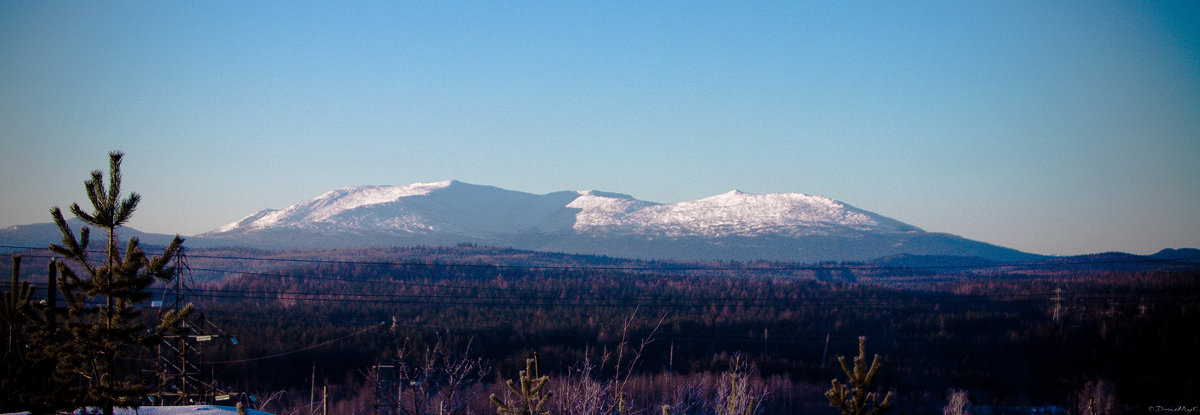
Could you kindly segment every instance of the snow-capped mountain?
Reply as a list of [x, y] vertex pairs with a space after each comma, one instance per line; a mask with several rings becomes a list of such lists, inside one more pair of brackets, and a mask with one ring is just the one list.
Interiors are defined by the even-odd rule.
[[734, 191], [693, 201], [665, 204], [638, 200], [628, 195], [596, 191], [563, 191], [540, 195], [454, 181], [394, 186], [355, 186], [338, 189], [279, 210], [264, 210], [197, 237], [240, 245], [299, 248], [392, 245], [474, 243], [540, 250], [646, 258], [681, 259], [767, 259], [800, 261], [863, 260], [898, 254], [974, 256], [1000, 260], [1021, 260], [1033, 255], [945, 234], [929, 233], [910, 225], [826, 197], [792, 193], [754, 194]]
[[709, 237], [774, 235], [796, 237], [835, 234], [848, 231], [900, 232], [921, 231], [915, 227], [847, 205], [825, 197], [793, 193], [758, 195], [735, 191], [698, 200], [669, 204], [655, 204], [635, 200], [626, 196], [612, 196], [590, 191], [581, 192], [567, 207], [578, 209], [574, 230], [583, 233], [626, 233], [677, 237], [700, 236]]
[[627, 195], [594, 191], [568, 191], [536, 195], [452, 181], [401, 186], [355, 186], [338, 189], [281, 210], [263, 210], [205, 235], [215, 236], [271, 229], [291, 229], [339, 231], [377, 231], [399, 233], [450, 233], [483, 238], [538, 231], [546, 233], [623, 234], [675, 237], [706, 237], [775, 235], [797, 237], [834, 234], [847, 231], [912, 232], [920, 229], [823, 197], [792, 193], [759, 195], [735, 191], [698, 200], [671, 204], [662, 204], [638, 200]]
[[561, 209], [578, 194], [571, 192], [559, 192], [546, 195], [536, 195], [453, 181], [418, 183], [405, 186], [352, 186], [330, 191], [314, 199], [298, 203], [281, 210], [264, 210], [200, 236], [250, 235], [260, 231], [283, 230], [317, 231], [330, 233], [355, 232], [376, 232], [400, 235], [421, 234], [451, 234], [472, 238], [484, 238], [533, 230], [555, 231], [569, 223], [553, 224], [547, 220], [550, 214]]

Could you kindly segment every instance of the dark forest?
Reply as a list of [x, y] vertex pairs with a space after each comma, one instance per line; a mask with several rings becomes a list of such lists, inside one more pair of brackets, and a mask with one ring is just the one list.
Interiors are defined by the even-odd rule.
[[[837, 413], [823, 395], [831, 380], [843, 376], [837, 356], [854, 357], [860, 336], [866, 338], [867, 353], [880, 355], [882, 366], [873, 386], [878, 393], [893, 392], [892, 403], [903, 413], [941, 413], [953, 395], [968, 400], [972, 413], [1017, 413], [1035, 410], [1078, 414], [1090, 405], [1099, 413], [1145, 412], [1147, 408], [1189, 404], [1200, 391], [1193, 374], [1200, 368], [1197, 295], [1200, 284], [1194, 261], [1091, 260], [1017, 265], [905, 266], [731, 262], [674, 263], [546, 253], [464, 245], [453, 247], [384, 248], [312, 251], [202, 250], [188, 253], [180, 267], [183, 285], [157, 287], [149, 308], [169, 309], [179, 291], [197, 309], [192, 317], [210, 338], [199, 344], [197, 401], [234, 395], [254, 407], [280, 414], [319, 412], [325, 404], [333, 413], [375, 413], [383, 406], [398, 413], [496, 413], [488, 394], [505, 395], [504, 380], [515, 379], [531, 357], [557, 394], [555, 412], [575, 413], [590, 384], [598, 404], [620, 405], [632, 413], [656, 413], [665, 405], [674, 413], [715, 413], [727, 378], [740, 377], [746, 390], [758, 395], [756, 413]], [[25, 253], [28, 279], [37, 282], [46, 254]], [[154, 366], [156, 355], [145, 353], [128, 359], [130, 365]], [[385, 384], [399, 392], [377, 395], [376, 387]]]

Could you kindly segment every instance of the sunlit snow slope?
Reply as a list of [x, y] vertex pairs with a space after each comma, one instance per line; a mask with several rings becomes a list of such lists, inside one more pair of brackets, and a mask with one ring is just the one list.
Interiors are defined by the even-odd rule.
[[624, 194], [595, 191], [563, 191], [540, 195], [450, 180], [397, 186], [356, 186], [341, 188], [279, 210], [264, 210], [197, 237], [259, 247], [340, 247], [351, 246], [474, 243], [553, 251], [671, 259], [770, 259], [799, 261], [869, 259], [895, 254], [954, 255], [994, 258], [1020, 256], [1018, 252], [945, 234], [927, 233], [917, 227], [825, 197], [794, 193], [753, 194], [734, 191], [697, 200], [666, 204], [639, 200]]

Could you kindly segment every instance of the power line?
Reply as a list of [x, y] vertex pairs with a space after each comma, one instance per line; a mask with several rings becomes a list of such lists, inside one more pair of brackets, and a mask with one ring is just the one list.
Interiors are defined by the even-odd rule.
[[[566, 270], [649, 271], [804, 271], [829, 270], [896, 271], [905, 270], [1017, 268], [1040, 267], [1061, 267], [1081, 265], [1102, 265], [1147, 263], [1199, 265], [1200, 257], [1162, 258], [1143, 257], [1116, 259], [1103, 259], [1053, 260], [1009, 263], [942, 265], [849, 265], [845, 264], [835, 265], [738, 265], [676, 265], [670, 266], [648, 265], [629, 266], [607, 265], [483, 264], [440, 262], [376, 261], [366, 261], [290, 258], [272, 258], [220, 255], [188, 254], [193, 258], [217, 259], [224, 260], [337, 265], [356, 265], [445, 268], [521, 269]], [[34, 250], [45, 250], [48, 248], [26, 246], [0, 245], [0, 248]], [[645, 262], [640, 260], [623, 260], [633, 262]], [[756, 261], [738, 262], [748, 264]]]
[[[211, 271], [307, 280], [328, 280], [361, 283], [374, 283], [477, 291], [471, 294], [380, 292], [256, 290], [250, 289], [188, 289], [194, 297], [214, 299], [396, 304], [501, 307], [627, 307], [638, 306], [692, 310], [716, 307], [763, 308], [828, 307], [909, 307], [925, 305], [975, 305], [999, 303], [1038, 302], [1050, 300], [1052, 294], [1037, 292], [963, 295], [951, 294], [916, 294], [899, 291], [896, 296], [796, 298], [753, 296], [737, 296], [605, 295], [595, 294], [593, 290], [563, 289], [507, 288], [491, 286], [441, 284], [396, 280], [367, 280], [281, 273], [248, 272], [214, 269], [205, 269]], [[1128, 293], [1077, 293], [1073, 298], [1077, 301], [1121, 300], [1134, 297], [1150, 298], [1154, 301], [1166, 301], [1176, 298], [1194, 298], [1195, 292], [1141, 290]], [[163, 288], [154, 288], [151, 292], [161, 292]], [[485, 295], [479, 292], [494, 292], [498, 294]]]
[[[797, 298], [753, 296], [703, 296], [585, 295], [581, 292], [565, 297], [560, 289], [546, 293], [554, 296], [516, 295], [499, 295], [431, 293], [319, 291], [292, 291], [241, 289], [197, 289], [190, 291], [194, 298], [237, 300], [294, 301], [332, 303], [356, 303], [496, 307], [518, 308], [553, 307], [630, 307], [637, 306], [686, 310], [697, 310], [715, 307], [762, 308], [837, 307], [883, 307], [892, 308], [936, 305], [941, 306], [975, 306], [1008, 303], [1044, 302], [1053, 300], [1053, 292], [1036, 292], [962, 295], [958, 294], [905, 293], [897, 296], [829, 296]], [[1124, 292], [1093, 291], [1076, 293], [1072, 299], [1077, 302], [1090, 302], [1137, 299], [1156, 303], [1182, 299], [1187, 300], [1200, 295], [1196, 290], [1143, 290]], [[164, 288], [151, 288], [151, 294], [164, 293]], [[33, 283], [42, 288], [46, 283]], [[495, 287], [477, 287], [482, 289]]]
[[[481, 286], [458, 286], [457, 288], [498, 292], [493, 294], [374, 292], [269, 290], [217, 288], [194, 288], [189, 291], [195, 297], [215, 299], [272, 300], [287, 300], [348, 303], [354, 302], [369, 303], [445, 305], [509, 306], [620, 307], [638, 305], [657, 307], [680, 307], [687, 308], [721, 306], [748, 307], [858, 306], [973, 305], [1006, 302], [1051, 301], [1055, 294], [1051, 292], [1035, 292], [987, 294], [940, 294], [901, 292], [894, 296], [881, 297], [877, 295], [793, 298], [781, 297], [745, 296], [606, 295], [574, 290], [546, 290], [528, 294], [529, 290]], [[1194, 290], [1165, 289], [1114, 292], [1098, 291], [1077, 293], [1072, 297], [1077, 300], [1106, 300], [1136, 298], [1164, 299], [1181, 298], [1194, 298], [1198, 293]], [[165, 292], [166, 288], [150, 288], [150, 293], [157, 294]], [[33, 283], [34, 286], [45, 286], [47, 283]], [[298, 276], [294, 278], [307, 279], [311, 277]]]
[[[204, 268], [192, 268], [195, 270], [209, 272], [277, 278], [322, 280], [333, 281], [376, 284], [402, 285], [407, 286], [442, 288], [468, 290], [505, 290], [504, 288], [496, 287], [444, 284], [446, 283], [433, 283], [399, 280], [360, 279], [336, 277], [288, 274], [286, 269], [274, 272], [239, 271]], [[519, 288], [514, 290], [530, 292], [548, 292], [553, 291], [548, 289], [528, 288]]]
[[205, 362], [210, 365], [241, 363], [275, 358], [310, 350], [334, 343], [343, 340], [360, 335], [366, 332], [383, 326], [385, 323], [381, 322], [375, 325], [370, 326], [349, 334], [314, 344], [301, 348], [279, 353], [269, 355], [250, 358], [232, 360]]

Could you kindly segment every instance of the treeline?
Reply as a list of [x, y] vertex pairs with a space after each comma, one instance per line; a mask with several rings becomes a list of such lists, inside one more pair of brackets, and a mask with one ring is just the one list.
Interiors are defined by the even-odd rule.
[[[1195, 252], [1166, 252], [1151, 258], [1101, 255], [1092, 260], [1013, 265], [946, 262], [927, 267], [930, 258], [894, 258], [879, 264], [794, 264], [771, 262], [706, 262], [686, 264], [532, 252], [472, 246], [274, 252], [227, 249], [179, 255], [180, 237], [161, 249], [144, 249], [135, 238], [122, 242], [119, 233], [141, 200], [136, 193], [121, 196], [121, 152], [112, 152], [107, 173], [97, 170], [85, 184], [90, 206], [71, 205], [68, 211], [90, 227], [72, 230], [61, 208], [51, 214], [63, 238], [46, 252], [29, 251], [24, 273], [13, 257], [9, 288], [1, 290], [0, 410], [55, 414], [90, 406], [111, 415], [115, 408], [158, 403], [167, 397], [216, 399], [212, 392], [244, 391], [250, 405], [285, 414], [314, 413], [319, 383], [323, 411], [364, 414], [385, 404], [402, 413], [587, 413], [774, 414], [815, 412], [829, 402], [845, 413], [862, 413], [865, 395], [845, 389], [835, 378], [877, 392], [875, 404], [913, 413], [964, 413], [968, 398], [981, 408], [1047, 405], [1071, 407], [1071, 413], [1112, 413], [1134, 409], [1187, 407], [1199, 395], [1198, 277]], [[852, 369], [839, 357], [858, 349]], [[881, 357], [867, 362], [866, 340]], [[173, 349], [183, 365], [160, 359]]]
[[[543, 373], [567, 375], [583, 361], [598, 362], [624, 345], [652, 340], [639, 349], [636, 376], [703, 376], [727, 371], [735, 354], [757, 369], [756, 376], [789, 385], [790, 395], [811, 402], [839, 371], [834, 356], [853, 352], [858, 336], [867, 336], [886, 364], [877, 381], [895, 393], [899, 407], [913, 413], [940, 411], [950, 390], [966, 391], [977, 406], [1075, 405], [1081, 391], [1101, 383], [1120, 404], [1143, 407], [1200, 395], [1200, 387], [1188, 374], [1200, 368], [1200, 359], [1190, 352], [1200, 345], [1197, 336], [1196, 272], [1091, 272], [1068, 275], [1008, 274], [973, 268], [969, 274], [894, 275], [877, 269], [829, 266], [827, 271], [783, 266], [773, 272], [745, 264], [712, 263], [714, 270], [603, 259], [601, 264], [569, 256], [557, 266], [536, 259], [513, 266], [513, 251], [467, 246], [432, 250], [429, 258], [387, 257], [384, 249], [355, 260], [301, 263], [286, 269], [260, 272], [197, 287], [192, 298], [207, 319], [239, 339], [239, 345], [206, 346], [206, 358], [214, 362], [210, 373], [232, 387], [262, 395], [289, 389], [296, 404], [313, 384], [332, 383], [342, 399], [366, 399], [367, 369], [397, 359], [397, 350], [418, 350], [442, 341], [449, 350], [463, 350], [470, 342], [472, 355], [492, 368], [489, 384], [512, 378], [536, 352]], [[599, 367], [592, 377], [614, 377]], [[338, 341], [308, 349], [331, 338]]]

